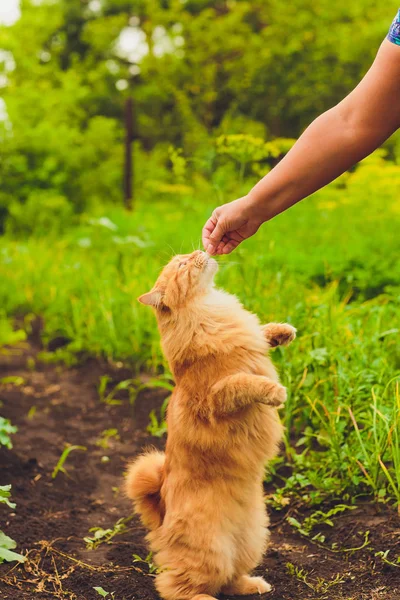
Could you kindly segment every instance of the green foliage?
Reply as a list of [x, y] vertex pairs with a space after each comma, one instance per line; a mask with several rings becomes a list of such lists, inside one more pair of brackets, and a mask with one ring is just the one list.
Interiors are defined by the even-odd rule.
[[[273, 159], [278, 159], [288, 152], [296, 140], [290, 139], [278, 138], [272, 141], [266, 142], [261, 138], [258, 138], [244, 134], [238, 134], [234, 135], [224, 135], [217, 138], [216, 143], [217, 153], [223, 155], [227, 155], [239, 164], [241, 177], [243, 177], [247, 165]], [[256, 173], [261, 170], [264, 175], [268, 170], [267, 166], [257, 165]]]
[[112, 528], [104, 529], [100, 527], [93, 527], [88, 531], [94, 534], [91, 538], [88, 536], [84, 538], [88, 550], [96, 550], [100, 545], [104, 543], [109, 544], [115, 536], [123, 534], [127, 531], [127, 525], [133, 518], [133, 516], [128, 516], [130, 517], [121, 518], [116, 522]]
[[170, 398], [169, 395], [164, 401], [160, 409], [158, 418], [155, 409], [151, 409], [149, 416], [150, 421], [147, 427], [147, 431], [153, 436], [158, 437], [162, 437], [167, 431], [166, 412]]
[[147, 565], [149, 574], [154, 574], [160, 572], [158, 568], [153, 561], [153, 556], [152, 552], [149, 552], [145, 558], [143, 559], [138, 555], [137, 554], [133, 554], [133, 563], [137, 563], [138, 562], [143, 563]]
[[10, 233], [21, 235], [27, 235], [34, 233], [39, 235], [54, 234], [59, 234], [71, 225], [73, 210], [72, 206], [65, 197], [57, 195], [57, 193], [47, 189], [47, 191], [35, 191], [30, 194], [24, 204], [15, 201], [9, 205], [9, 216], [7, 222], [7, 228]]
[[[353, 510], [357, 507], [339, 504], [326, 512], [320, 510], [313, 512], [310, 516], [306, 517], [302, 523], [293, 517], [289, 516], [286, 519], [292, 526], [298, 530], [300, 534], [308, 538], [315, 527], [322, 524], [334, 527], [333, 517], [347, 510]], [[325, 539], [319, 532], [311, 539], [323, 542]]]
[[23, 562], [26, 560], [25, 557], [13, 551], [16, 547], [16, 542], [6, 535], [0, 530], [0, 564], [6, 561], [9, 562], [17, 561], [19, 562]]
[[6, 385], [8, 384], [12, 384], [13, 386], [17, 386], [17, 387], [25, 384], [25, 380], [23, 377], [19, 376], [8, 376], [0, 378], [0, 384]]
[[105, 430], [101, 433], [101, 434], [99, 438], [96, 442], [96, 446], [97, 445], [105, 450], [109, 448], [110, 446], [110, 440], [114, 439], [115, 441], [119, 441], [120, 437], [117, 429], [113, 428]]
[[0, 416], [0, 446], [4, 446], [11, 450], [12, 444], [10, 437], [13, 434], [17, 432], [17, 428], [11, 424], [9, 420], [4, 418]]
[[[24, 330], [20, 329], [15, 330], [12, 325], [11, 320], [4, 316], [4, 314], [0, 313], [0, 347], [7, 345], [12, 345], [25, 340], [26, 338], [26, 334]], [[7, 260], [7, 253], [6, 251], [4, 256], [3, 254], [3, 260]]]
[[315, 579], [312, 578], [310, 573], [303, 569], [294, 565], [293, 563], [287, 562], [286, 567], [289, 575], [296, 578], [319, 596], [321, 594], [326, 594], [333, 586], [344, 583], [345, 579], [345, 575], [338, 573], [329, 580], [319, 577]]
[[[4, 78], [4, 117], [0, 121], [0, 227], [21, 235], [34, 230], [39, 236], [52, 231], [56, 235], [70, 225], [72, 214], [97, 209], [98, 205], [122, 203], [123, 129], [124, 99], [134, 97], [136, 193], [147, 192], [149, 199], [161, 185], [161, 193], [176, 193], [178, 188], [165, 188], [173, 182], [187, 187], [189, 180], [217, 181], [215, 137], [235, 134], [265, 140], [271, 145], [261, 166], [265, 173], [270, 159], [283, 151], [275, 146], [274, 138], [296, 137], [313, 118], [342, 98], [357, 83], [370, 64], [398, 6], [362, 0], [355, 6], [342, 0], [333, 4], [327, 0], [298, 0], [283, 9], [280, 0], [239, 0], [235, 2], [142, 0], [133, 10], [129, 3], [118, 0], [105, 0], [98, 8], [78, 0], [24, 0], [21, 17], [12, 27], [1, 27], [0, 69]], [[244, 167], [243, 156], [248, 140], [240, 140], [234, 154]], [[120, 39], [142, 39], [137, 50], [129, 50]], [[261, 175], [256, 154], [252, 154], [252, 173]], [[391, 144], [393, 156], [398, 156], [398, 141]]]
[[9, 498], [11, 497], [11, 485], [7, 485], [5, 486], [0, 486], [0, 503], [2, 503], [6, 504], [9, 508], [13, 509], [17, 506], [16, 505], [15, 503], [10, 502]]
[[[0, 529], [0, 564], [6, 561], [11, 562], [15, 561], [22, 562], [26, 561], [25, 557], [13, 551], [17, 545], [15, 541], [7, 535]], [[0, 486], [0, 504], [6, 504], [11, 509], [15, 509], [16, 504], [10, 501], [11, 493], [11, 485]], [[1, 422], [0, 425], [0, 445], [4, 444], [1, 438]]]

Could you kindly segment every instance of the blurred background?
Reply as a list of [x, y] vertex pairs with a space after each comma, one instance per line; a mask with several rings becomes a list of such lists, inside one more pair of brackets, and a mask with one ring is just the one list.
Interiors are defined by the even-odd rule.
[[[2, 99], [0, 103], [0, 230], [27, 234], [42, 227], [64, 229], [80, 214], [122, 204], [124, 196], [124, 141], [126, 134], [126, 100], [132, 98], [133, 126], [133, 194], [139, 203], [144, 200], [154, 203], [162, 196], [173, 204], [190, 195], [195, 203], [207, 196], [211, 205], [238, 197], [287, 150], [287, 144], [279, 140], [267, 149], [256, 142], [297, 137], [312, 119], [344, 97], [368, 69], [397, 9], [397, 2], [304, 0], [283, 4], [278, 0], [243, 1], [171, 0], [2, 0], [0, 11], [0, 82]], [[395, 140], [388, 147], [390, 159], [396, 159], [400, 152]], [[222, 137], [243, 134], [244, 139]]]

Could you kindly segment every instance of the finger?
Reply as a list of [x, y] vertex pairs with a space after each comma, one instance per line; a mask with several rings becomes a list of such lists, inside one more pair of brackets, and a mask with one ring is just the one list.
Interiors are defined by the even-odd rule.
[[232, 240], [237, 242], [238, 244], [244, 241], [245, 237], [236, 230], [237, 231], [230, 232], [229, 235], [229, 241], [231, 241]]
[[206, 250], [209, 243], [209, 239], [210, 235], [213, 231], [217, 222], [217, 218], [215, 217], [213, 212], [213, 214], [208, 220], [203, 228], [202, 233], [202, 238], [203, 246]]
[[208, 254], [214, 254], [225, 233], [225, 227], [223, 221], [219, 220], [216, 224], [214, 230], [210, 233], [209, 238], [209, 244], [207, 250]]
[[230, 240], [223, 248], [222, 254], [228, 254], [232, 252], [232, 251], [241, 243], [235, 240]]
[[225, 242], [221, 241], [217, 248], [216, 253], [216, 254], [220, 255], [223, 254], [223, 250], [225, 246]]

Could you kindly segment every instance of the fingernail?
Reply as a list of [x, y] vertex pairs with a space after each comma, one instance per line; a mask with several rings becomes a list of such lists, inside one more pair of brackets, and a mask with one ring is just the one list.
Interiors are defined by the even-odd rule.
[[207, 253], [209, 254], [213, 254], [215, 250], [214, 246], [211, 244], [209, 244], [206, 250]]

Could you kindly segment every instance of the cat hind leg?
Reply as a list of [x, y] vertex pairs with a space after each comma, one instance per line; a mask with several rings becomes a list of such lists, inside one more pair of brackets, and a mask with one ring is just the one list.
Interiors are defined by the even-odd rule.
[[234, 580], [229, 584], [220, 589], [222, 594], [243, 595], [262, 594], [271, 592], [272, 586], [261, 577], [254, 577], [247, 575], [241, 575]]
[[160, 595], [165, 600], [217, 600], [213, 594], [217, 594], [222, 585], [217, 583], [212, 584], [198, 581], [196, 582], [190, 573], [185, 573], [176, 574], [169, 571], [165, 571], [156, 576], [156, 588]]

